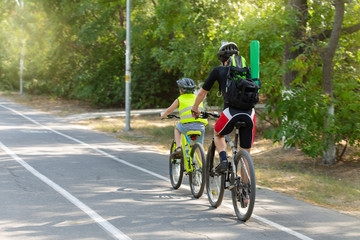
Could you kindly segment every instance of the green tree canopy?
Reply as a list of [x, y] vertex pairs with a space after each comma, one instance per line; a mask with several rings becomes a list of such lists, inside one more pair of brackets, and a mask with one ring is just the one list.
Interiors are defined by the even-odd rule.
[[[227, 0], [185, 0], [181, 1], [161, 0], [132, 0], [131, 26], [132, 38], [132, 82], [131, 86], [132, 108], [167, 107], [179, 93], [175, 81], [182, 77], [192, 78], [201, 86], [212, 68], [220, 64], [215, 55], [222, 41], [234, 41], [239, 45], [241, 55], [249, 61], [249, 45], [252, 40], [259, 40], [261, 45], [260, 74], [263, 84], [261, 92], [266, 108], [260, 115], [274, 127], [267, 135], [276, 142], [286, 138], [286, 145], [299, 147], [310, 156], [319, 156], [329, 147], [324, 141], [325, 134], [330, 134], [337, 146], [355, 145], [360, 143], [359, 113], [360, 108], [359, 85], [360, 5], [359, 1], [290, 0], [286, 1], [248, 0], [239, 2]], [[107, 107], [111, 106], [125, 107], [125, 92], [126, 0], [106, 0], [102, 1], [86, 0], [26, 0], [24, 8], [18, 6], [17, 1], [3, 0], [0, 5], [0, 90], [19, 90], [19, 63], [21, 43], [21, 25], [24, 30], [24, 91], [39, 94], [48, 94], [88, 101], [97, 106]], [[336, 12], [343, 3], [344, 8], [340, 36], [335, 47], [331, 47], [331, 58], [324, 55], [328, 46], [332, 46], [331, 40]], [[217, 85], [206, 98], [209, 105], [221, 105], [222, 99], [216, 97]], [[331, 78], [324, 77], [324, 67], [330, 67]], [[333, 116], [328, 112], [332, 103], [334, 107]], [[328, 87], [332, 93], [323, 90]]]

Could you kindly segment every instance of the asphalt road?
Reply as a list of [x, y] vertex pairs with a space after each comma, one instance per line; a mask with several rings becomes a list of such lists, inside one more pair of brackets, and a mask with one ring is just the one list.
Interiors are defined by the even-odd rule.
[[236, 220], [229, 195], [218, 209], [210, 208], [206, 195], [199, 199], [193, 199], [186, 180], [179, 190], [172, 190], [168, 177], [168, 157], [148, 149], [125, 143], [102, 134], [82, 127], [72, 125], [61, 119], [8, 101], [0, 97], [0, 240], [28, 239], [45, 240], [69, 240], [130, 239], [136, 240], [149, 239], [275, 239], [280, 240], [305, 239], [360, 239], [360, 219], [299, 201], [291, 197], [263, 189], [257, 189], [257, 198], [253, 216], [247, 223]]

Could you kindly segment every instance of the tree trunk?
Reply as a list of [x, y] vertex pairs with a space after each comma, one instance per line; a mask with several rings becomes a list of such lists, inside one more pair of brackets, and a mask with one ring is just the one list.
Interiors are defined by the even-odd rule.
[[[291, 29], [291, 33], [285, 40], [285, 45], [283, 59], [283, 64], [286, 70], [285, 74], [283, 76], [284, 85], [288, 88], [290, 88], [291, 82], [294, 81], [297, 75], [297, 71], [293, 71], [287, 68], [286, 66], [289, 60], [294, 60], [298, 56], [304, 52], [303, 47], [299, 47], [295, 46], [301, 41], [304, 41], [306, 34], [306, 26], [308, 15], [308, 11], [307, 0], [289, 0], [289, 7], [291, 10], [291, 16], [289, 17], [294, 17], [293, 14], [295, 11], [295, 17], [296, 21], [293, 25], [288, 27]], [[295, 48], [295, 50], [291, 50], [291, 48]]]
[[[324, 92], [331, 100], [328, 107], [328, 116], [325, 120], [325, 129], [332, 125], [331, 124], [334, 118], [333, 88], [332, 80], [333, 74], [333, 59], [339, 42], [344, 16], [344, 12], [345, 8], [344, 4], [344, 0], [335, 0], [335, 15], [333, 27], [330, 38], [329, 43], [324, 52], [322, 56], [323, 64], [323, 70], [322, 74], [323, 82], [323, 88]], [[335, 163], [336, 159], [335, 145], [335, 141], [334, 136], [329, 133], [324, 132], [324, 145], [325, 149], [323, 156], [323, 163], [329, 165]]]

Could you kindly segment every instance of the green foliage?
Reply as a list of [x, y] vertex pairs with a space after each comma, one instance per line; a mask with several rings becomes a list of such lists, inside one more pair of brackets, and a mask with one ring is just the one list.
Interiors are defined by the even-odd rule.
[[[323, 40], [312, 43], [306, 42], [306, 39], [299, 39], [292, 48], [303, 48], [303, 52], [292, 61], [286, 62], [290, 69], [298, 72], [297, 77], [292, 83], [291, 94], [278, 94], [269, 98], [268, 107], [264, 114], [269, 119], [273, 120], [273, 130], [267, 133], [267, 137], [277, 141], [285, 141], [285, 146], [298, 147], [309, 156], [316, 157], [320, 156], [327, 148], [324, 138], [324, 134], [331, 134], [335, 139], [335, 143], [340, 146], [345, 142], [351, 145], [359, 145], [360, 133], [358, 129], [360, 120], [358, 116], [360, 96], [359, 67], [359, 57], [357, 53], [359, 48], [359, 32], [350, 35], [342, 34], [334, 61], [333, 90], [334, 97], [323, 96], [322, 63], [321, 53], [327, 44], [328, 39]], [[329, 3], [315, 1], [309, 8], [310, 17], [308, 22], [309, 30], [308, 35], [315, 35], [331, 28], [334, 15], [334, 7]], [[358, 22], [359, 12], [353, 10], [360, 7], [352, 2], [347, 6], [345, 26]], [[335, 113], [334, 117], [328, 114], [328, 108], [333, 102], [335, 106]], [[331, 118], [330, 127], [325, 127], [323, 120]]]
[[[308, 41], [307, 37], [315, 36], [332, 27], [334, 15], [334, 7], [331, 2], [315, 0], [308, 2], [309, 16], [305, 27], [306, 33], [304, 38], [294, 39], [290, 31], [300, 25], [297, 12], [287, 6], [286, 1], [250, 0], [240, 2], [228, 0], [185, 0], [181, 1], [161, 0], [152, 1], [133, 0], [131, 16], [131, 71], [131, 108], [168, 107], [179, 94], [175, 81], [183, 76], [194, 79], [200, 87], [214, 66], [220, 65], [216, 55], [222, 41], [233, 41], [237, 43], [241, 54], [249, 62], [249, 45], [252, 40], [260, 40], [260, 77], [263, 83], [261, 92], [266, 108], [260, 116], [272, 124], [273, 130], [266, 135], [279, 142], [285, 136], [289, 146], [298, 146], [311, 156], [317, 156], [327, 147], [322, 144], [323, 133], [332, 132], [338, 144], [345, 140], [353, 145], [360, 144], [359, 109], [360, 33], [342, 34], [334, 61], [334, 93], [335, 115], [333, 125], [328, 129], [324, 129], [323, 121], [326, 116], [329, 99], [322, 94], [322, 53], [329, 39]], [[125, 95], [126, 1], [59, 0], [27, 0], [23, 11], [14, 0], [2, 0], [0, 4], [0, 89], [19, 90], [19, 68], [21, 25], [24, 29], [25, 51], [24, 86], [26, 92], [41, 94], [50, 94], [92, 102], [95, 106], [110, 107], [125, 107]], [[348, 1], [346, 5], [344, 27], [352, 26], [360, 21], [360, 6], [358, 1]], [[293, 93], [285, 99], [283, 77], [286, 68], [298, 72], [296, 79], [292, 83]], [[301, 54], [291, 61], [283, 62], [285, 41], [291, 41], [291, 50], [301, 50]], [[207, 106], [222, 106], [222, 99], [216, 96], [218, 88], [217, 82], [207, 96]]]
[[330, 131], [334, 128], [332, 127], [328, 129], [324, 129], [324, 119], [327, 114], [327, 104], [328, 98], [322, 95], [320, 91], [308, 86], [304, 88], [300, 88], [285, 92], [282, 96], [283, 100], [278, 103], [276, 110], [277, 111], [282, 114], [282, 118], [281, 125], [276, 128], [274, 128], [266, 134], [266, 137], [273, 139], [278, 142], [284, 142], [284, 146], [289, 147], [300, 147], [303, 152], [312, 157], [316, 157], [321, 154], [324, 149], [322, 137], [323, 131]]
[[[5, 0], [0, 2], [0, 90], [11, 90], [18, 89], [19, 79], [19, 75], [20, 37], [20, 26], [19, 21], [15, 21], [19, 18], [19, 13], [17, 10], [17, 6], [15, 1]], [[18, 31], [14, 30], [18, 29]]]
[[341, 45], [338, 49], [336, 58], [336, 63], [334, 68], [336, 81], [334, 81], [334, 91], [336, 107], [335, 111], [336, 111], [335, 119], [336, 123], [336, 140], [339, 144], [343, 140], [348, 141], [350, 145], [359, 145], [360, 133], [360, 118], [359, 114], [360, 108], [360, 55], [358, 50], [354, 50], [360, 48], [359, 42], [360, 38], [360, 32], [341, 39]]

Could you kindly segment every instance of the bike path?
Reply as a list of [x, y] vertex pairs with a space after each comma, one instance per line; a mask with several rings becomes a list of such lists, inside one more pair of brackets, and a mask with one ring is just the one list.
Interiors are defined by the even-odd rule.
[[[229, 196], [217, 210], [210, 207], [205, 196], [197, 200], [192, 198], [187, 182], [180, 190], [172, 190], [168, 179], [167, 155], [158, 154], [148, 149], [121, 142], [94, 131], [62, 123], [59, 119], [0, 99], [0, 141], [20, 158], [82, 202], [127, 237], [133, 239], [236, 239], [240, 238], [259, 239], [359, 239], [359, 219], [299, 201], [291, 197], [259, 188], [253, 217], [246, 223], [238, 222], [234, 214]], [[1, 202], [6, 203], [0, 206], [1, 218], [0, 237], [4, 239], [117, 239], [62, 195], [52, 189], [19, 165], [4, 149], [0, 149], [0, 160]], [[8, 109], [14, 109], [25, 116], [22, 116]]]

